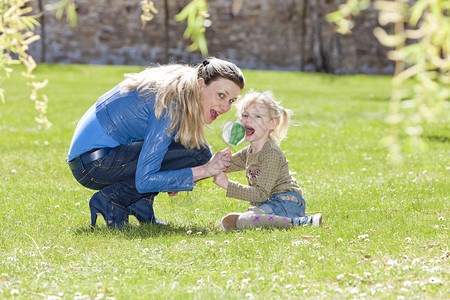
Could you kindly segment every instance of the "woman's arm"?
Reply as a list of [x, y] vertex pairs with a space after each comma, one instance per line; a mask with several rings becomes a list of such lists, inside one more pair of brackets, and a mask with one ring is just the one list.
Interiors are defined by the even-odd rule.
[[193, 189], [194, 182], [199, 180], [217, 175], [229, 165], [231, 151], [227, 149], [219, 152], [206, 164], [198, 167], [188, 168], [172, 171], [160, 171], [161, 164], [171, 142], [172, 138], [167, 135], [167, 129], [170, 124], [170, 120], [162, 118], [159, 120], [153, 119], [149, 123], [146, 135], [139, 159], [136, 174], [136, 187], [139, 193], [162, 192], [167, 192], [188, 191]]

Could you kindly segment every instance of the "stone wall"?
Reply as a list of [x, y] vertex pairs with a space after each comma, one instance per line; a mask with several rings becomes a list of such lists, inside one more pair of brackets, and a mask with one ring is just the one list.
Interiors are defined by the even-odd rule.
[[[333, 25], [324, 20], [324, 16], [344, 1], [322, 0], [243, 0], [241, 9], [235, 14], [231, 9], [233, 0], [208, 0], [211, 25], [206, 31], [209, 55], [229, 59], [243, 68], [252, 69], [268, 69], [296, 71], [301, 70], [314, 72], [390, 74], [393, 70], [393, 63], [386, 59], [386, 49], [378, 43], [372, 32], [377, 23], [376, 13], [370, 9], [356, 19], [356, 26], [353, 34], [344, 36], [334, 32]], [[199, 62], [202, 58], [200, 52], [188, 52], [189, 41], [183, 39], [185, 24], [174, 21], [174, 17], [190, 1], [186, 0], [169, 0], [168, 41], [165, 36], [165, 17], [164, 0], [154, 1], [159, 12], [154, 19], [141, 29], [139, 0], [78, 0], [78, 27], [72, 29], [66, 20], [56, 20], [52, 13], [45, 11], [45, 61], [49, 63], [65, 63], [139, 65], [145, 66], [157, 63], [174, 62]], [[41, 62], [42, 43], [38, 41], [33, 45], [31, 53]], [[42, 0], [46, 4], [54, 1]]]

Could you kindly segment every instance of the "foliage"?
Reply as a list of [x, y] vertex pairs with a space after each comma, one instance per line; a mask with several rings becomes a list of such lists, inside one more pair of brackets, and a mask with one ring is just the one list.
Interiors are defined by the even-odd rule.
[[[156, 217], [169, 223], [169, 227], [141, 226], [132, 217], [130, 228], [120, 231], [107, 229], [102, 219], [95, 231], [90, 232], [88, 200], [94, 192], [75, 182], [65, 160], [76, 123], [98, 97], [123, 79], [123, 74], [137, 72], [143, 69], [135, 66], [41, 65], [34, 71], [38, 79], [49, 78], [49, 84], [44, 89], [52, 100], [48, 113], [54, 124], [48, 131], [37, 131], [29, 121], [35, 110], [27, 104], [25, 80], [19, 73], [25, 68], [17, 66], [5, 86], [11, 97], [0, 110], [0, 208], [0, 298], [13, 299], [297, 299], [449, 299], [450, 270], [449, 235], [450, 206], [448, 178], [450, 167], [449, 145], [450, 133], [441, 123], [432, 124], [424, 134], [432, 147], [428, 154], [413, 153], [401, 164], [394, 166], [385, 163], [386, 150], [377, 141], [389, 131], [384, 119], [388, 111], [392, 76], [340, 76], [294, 72], [244, 71], [248, 86], [260, 91], [271, 89], [284, 107], [294, 110], [293, 121], [297, 126], [290, 128], [287, 139], [280, 144], [289, 161], [289, 166], [304, 192], [308, 212], [320, 211], [324, 213], [324, 228], [305, 227], [288, 230], [267, 229], [225, 232], [216, 226], [226, 213], [246, 211], [247, 203], [225, 197], [225, 192], [214, 185], [210, 179], [199, 182], [191, 193], [180, 192], [174, 199], [162, 193], [155, 198]], [[221, 125], [235, 119], [234, 110], [223, 115], [209, 126], [207, 139], [215, 151], [227, 147], [221, 137]], [[245, 174], [235, 174], [232, 179], [245, 183]]]
[[[401, 159], [401, 150], [399, 144], [400, 137], [404, 134], [408, 137], [408, 148], [413, 149], [425, 150], [427, 146], [421, 138], [424, 124], [435, 121], [440, 118], [449, 118], [448, 103], [450, 91], [450, 18], [449, 14], [450, 2], [445, 0], [418, 0], [413, 3], [403, 0], [394, 1], [375, 1], [374, 6], [379, 12], [379, 22], [381, 26], [394, 26], [394, 33], [387, 33], [383, 27], [375, 27], [374, 34], [383, 45], [394, 48], [386, 55], [396, 63], [395, 75], [392, 81], [393, 88], [391, 97], [390, 114], [387, 120], [391, 125], [391, 133], [382, 141], [389, 147], [391, 160], [395, 162]], [[340, 32], [346, 33], [350, 31], [351, 27], [348, 20], [349, 16], [358, 14], [360, 10], [368, 7], [368, 0], [350, 0], [335, 12], [327, 16], [328, 20], [337, 23]]]
[[52, 4], [49, 4], [45, 6], [46, 9], [50, 11], [55, 11], [56, 13], [56, 18], [60, 20], [62, 17], [65, 12], [65, 14], [67, 19], [72, 27], [76, 27], [77, 25], [77, 15], [76, 10], [78, 6], [75, 2], [75, 0], [59, 0], [59, 1]]
[[[30, 0], [7, 0], [0, 3], [0, 16], [1, 20], [0, 29], [0, 49], [2, 52], [0, 59], [0, 83], [4, 81], [12, 70], [10, 66], [14, 64], [22, 64], [27, 67], [24, 74], [29, 80], [28, 84], [31, 86], [31, 92], [30, 99], [34, 101], [38, 116], [35, 118], [37, 122], [43, 124], [45, 128], [49, 128], [51, 124], [46, 115], [48, 104], [48, 99], [46, 95], [41, 95], [39, 90], [46, 86], [47, 80], [40, 82], [36, 81], [32, 71], [36, 68], [36, 63], [33, 57], [27, 53], [30, 44], [38, 40], [40, 36], [34, 33], [35, 26], [40, 26], [39, 22], [36, 20], [38, 16], [29, 16], [28, 14], [32, 12], [32, 8], [26, 5]], [[190, 51], [200, 50], [203, 55], [208, 53], [204, 31], [210, 22], [207, 18], [207, 4], [205, 0], [194, 0], [185, 7], [175, 19], [182, 21], [187, 20], [187, 26], [184, 37], [191, 39], [192, 43], [189, 47]], [[77, 26], [77, 15], [76, 11], [77, 5], [74, 0], [60, 0], [54, 3], [46, 5], [44, 8], [50, 11], [55, 11], [57, 19], [61, 19], [64, 14], [72, 27]], [[154, 6], [153, 0], [143, 0], [141, 3], [142, 12], [141, 16], [142, 28], [144, 28], [147, 22], [151, 21], [158, 12]], [[1, 102], [5, 103], [5, 90], [0, 87], [0, 98]]]
[[142, 12], [141, 16], [142, 28], [143, 30], [145, 27], [147, 22], [151, 21], [158, 12], [154, 5], [153, 1], [149, 0], [145, 0], [141, 1], [141, 6]]
[[176, 20], [181, 22], [187, 20], [187, 27], [184, 34], [184, 38], [191, 38], [192, 43], [189, 47], [189, 51], [194, 51], [198, 49], [203, 55], [207, 55], [208, 51], [207, 46], [205, 35], [205, 27], [208, 27], [210, 25], [210, 21], [208, 19], [208, 5], [206, 0], [194, 0], [187, 4], [179, 14], [175, 16]]
[[[0, 48], [1, 52], [0, 63], [0, 82], [4, 81], [12, 70], [10, 65], [23, 64], [25, 67], [24, 76], [28, 79], [28, 83], [31, 87], [31, 92], [30, 99], [34, 101], [38, 116], [34, 117], [37, 122], [42, 124], [48, 129], [51, 125], [46, 115], [48, 100], [46, 95], [39, 92], [47, 85], [47, 80], [37, 81], [32, 71], [36, 68], [35, 60], [27, 53], [30, 44], [41, 38], [34, 33], [35, 26], [39, 26], [35, 16], [28, 15], [33, 9], [27, 6], [28, 0], [7, 0], [0, 3]], [[0, 89], [0, 97], [4, 103], [4, 89]]]

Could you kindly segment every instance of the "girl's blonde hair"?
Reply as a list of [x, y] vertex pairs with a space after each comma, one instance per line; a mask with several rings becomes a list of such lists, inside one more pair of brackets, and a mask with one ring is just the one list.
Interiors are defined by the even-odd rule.
[[290, 122], [291, 111], [282, 107], [278, 101], [276, 101], [271, 91], [257, 92], [252, 89], [243, 96], [237, 104], [238, 111], [237, 111], [239, 119], [242, 114], [250, 105], [255, 104], [260, 104], [265, 105], [267, 109], [271, 120], [275, 119], [277, 122], [275, 129], [269, 132], [269, 139], [274, 140], [279, 144], [286, 136], [289, 128]]
[[151, 67], [139, 73], [135, 73], [125, 74], [125, 79], [121, 84], [121, 92], [126, 92], [135, 90], [143, 97], [156, 93], [154, 109], [156, 118], [159, 119], [162, 117], [172, 119], [167, 134], [170, 136], [175, 131], [175, 141], [179, 142], [188, 149], [199, 148], [207, 145], [203, 127], [205, 124], [200, 101], [200, 91], [198, 79], [203, 78], [206, 85], [220, 78], [224, 78], [230, 80], [243, 89], [245, 82], [242, 72], [236, 65], [230, 62], [212, 57], [207, 59], [195, 67], [179, 64]]

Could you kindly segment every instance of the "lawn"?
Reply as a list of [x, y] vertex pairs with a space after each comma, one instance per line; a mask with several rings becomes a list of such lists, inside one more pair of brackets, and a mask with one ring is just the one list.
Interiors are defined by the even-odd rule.
[[[93, 192], [82, 187], [73, 178], [65, 162], [72, 134], [79, 119], [98, 97], [121, 80], [124, 73], [140, 71], [140, 67], [118, 66], [41, 65], [35, 73], [39, 79], [48, 78], [50, 82], [44, 91], [50, 99], [48, 115], [53, 125], [49, 130], [42, 129], [34, 120], [34, 104], [28, 99], [29, 89], [18, 68], [2, 86], [6, 91], [6, 102], [0, 105], [0, 261], [0, 298], [41, 299], [300, 299], [305, 297], [315, 299], [450, 299], [450, 293], [450, 200], [450, 130], [448, 113], [437, 122], [426, 125], [423, 136], [429, 147], [429, 151], [404, 153], [404, 161], [396, 166], [387, 162], [387, 150], [379, 142], [389, 131], [385, 122], [390, 96], [390, 78], [385, 76], [338, 76], [305, 73], [245, 70], [247, 89], [272, 90], [283, 106], [292, 110], [294, 123], [281, 147], [290, 161], [290, 168], [304, 191], [308, 212], [323, 212], [325, 226], [318, 228], [306, 227], [289, 230], [268, 229], [225, 232], [218, 227], [221, 217], [230, 212], [247, 210], [247, 203], [225, 197], [225, 192], [214, 185], [211, 178], [200, 182], [191, 193], [181, 192], [176, 197], [159, 194], [155, 202], [156, 215], [170, 226], [139, 225], [134, 218], [125, 230], [110, 230], [101, 218], [96, 230], [91, 232], [88, 202]], [[234, 119], [234, 111], [220, 117], [206, 132], [214, 152], [226, 147], [220, 136], [222, 124]], [[233, 174], [232, 179], [245, 183], [243, 174]]]

